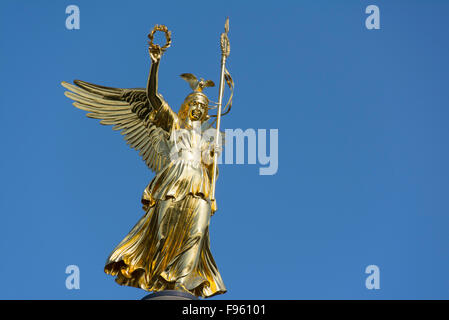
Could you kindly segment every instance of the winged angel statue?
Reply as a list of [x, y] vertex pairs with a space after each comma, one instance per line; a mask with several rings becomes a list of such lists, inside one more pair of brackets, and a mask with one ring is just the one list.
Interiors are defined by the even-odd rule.
[[[233, 83], [225, 67], [223, 57], [218, 109], [218, 115], [208, 115], [209, 99], [203, 92], [203, 88], [215, 86], [211, 80], [197, 79], [193, 74], [181, 74], [182, 78], [188, 81], [193, 91], [185, 98], [178, 113], [174, 112], [158, 92], [158, 73], [161, 57], [171, 42], [171, 34], [165, 26], [157, 25], [149, 35], [150, 40], [149, 53], [152, 61], [146, 88], [122, 89], [102, 86], [78, 80], [71, 84], [62, 81], [63, 86], [69, 90], [65, 92], [66, 96], [74, 100], [74, 106], [87, 112], [88, 118], [101, 119], [100, 124], [113, 125], [113, 130], [120, 130], [128, 144], [139, 152], [148, 167], [156, 173], [154, 178], [144, 190], [141, 200], [145, 213], [129, 233], [117, 246], [109, 256], [104, 269], [106, 273], [116, 277], [116, 283], [141, 288], [147, 291], [180, 290], [197, 296], [206, 297], [225, 293], [226, 289], [210, 250], [209, 229], [210, 218], [216, 209], [215, 199], [211, 194], [214, 187], [216, 171], [216, 158], [221, 149], [218, 140], [207, 140], [201, 135], [214, 124], [209, 121], [215, 116], [218, 121], [221, 114], [222, 83], [224, 77], [228, 84]], [[155, 31], [164, 31], [167, 42], [163, 47], [152, 43]], [[231, 98], [226, 108], [230, 109]], [[223, 53], [223, 33], [222, 35], [222, 55]], [[225, 26], [226, 35], [228, 30]]]

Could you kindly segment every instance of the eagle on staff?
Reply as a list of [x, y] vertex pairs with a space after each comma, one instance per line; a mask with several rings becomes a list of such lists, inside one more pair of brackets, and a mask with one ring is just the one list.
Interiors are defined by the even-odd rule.
[[[224, 32], [221, 36], [221, 73], [218, 104], [212, 105], [203, 90], [215, 86], [214, 82], [185, 73], [180, 76], [188, 82], [193, 91], [186, 97], [177, 114], [173, 111], [158, 91], [158, 77], [159, 65], [164, 52], [171, 44], [171, 33], [164, 25], [156, 25], [148, 36], [151, 65], [146, 88], [122, 89], [102, 86], [75, 79], [73, 84], [61, 82], [66, 89], [65, 95], [74, 101], [73, 106], [88, 112], [87, 117], [101, 120], [100, 124], [113, 126], [113, 130], [119, 130], [129, 145], [137, 151], [149, 168], [155, 172], [155, 176], [144, 190], [141, 200], [145, 213], [128, 234], [115, 248], [107, 259], [104, 271], [115, 277], [118, 284], [141, 288], [147, 291], [157, 292], [167, 290], [177, 290], [199, 297], [208, 297], [225, 293], [226, 289], [210, 250], [209, 220], [217, 209], [215, 197], [215, 183], [217, 175], [217, 157], [221, 151], [220, 122], [221, 116], [229, 112], [232, 104], [233, 81], [225, 66], [226, 59], [229, 55], [229, 22], [227, 18]], [[230, 98], [222, 114], [222, 100], [225, 81], [231, 89]], [[163, 47], [152, 42], [156, 31], [165, 32], [166, 43]], [[204, 139], [205, 132], [212, 129], [211, 139]], [[215, 115], [208, 114], [213, 107], [219, 112]]]

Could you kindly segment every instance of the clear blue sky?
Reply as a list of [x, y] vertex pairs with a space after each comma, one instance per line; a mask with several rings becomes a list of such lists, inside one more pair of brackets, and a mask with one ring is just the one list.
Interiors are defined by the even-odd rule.
[[[160, 69], [160, 90], [176, 112], [190, 89], [178, 74], [188, 72], [219, 82], [219, 38], [226, 15], [230, 17], [231, 54], [228, 65], [236, 84], [233, 112], [222, 120], [223, 128], [279, 129], [279, 170], [274, 176], [259, 176], [259, 165], [221, 165], [217, 193], [219, 210], [211, 221], [211, 249], [229, 293], [216, 299], [449, 299], [449, 124], [449, 26], [447, 1], [223, 1], [219, 2], [123, 1], [75, 1], [2, 1], [0, 13], [0, 114], [1, 124], [0, 247], [2, 252], [0, 299], [140, 299], [146, 294], [143, 290], [119, 286], [102, 270], [107, 256], [143, 214], [140, 203], [141, 192], [153, 176], [135, 151], [129, 148], [118, 133], [85, 116], [64, 96], [60, 81], [78, 79], [115, 87], [145, 87], [150, 62], [145, 37], [154, 24], [165, 24], [173, 31], [173, 44], [164, 56]], [[65, 29], [65, 8], [74, 3], [82, 10], [80, 30]], [[75, 263], [81, 270], [80, 290], [65, 289], [65, 267]], [[380, 30], [365, 29], [365, 8], [372, 3], [380, 8]], [[380, 290], [365, 289], [365, 267], [372, 264], [380, 267]], [[217, 89], [208, 92], [216, 100]]]

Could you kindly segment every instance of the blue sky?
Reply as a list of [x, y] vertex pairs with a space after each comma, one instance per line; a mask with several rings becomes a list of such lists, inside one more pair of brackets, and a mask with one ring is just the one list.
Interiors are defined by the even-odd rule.
[[[222, 121], [223, 129], [279, 129], [279, 169], [274, 176], [259, 176], [260, 164], [221, 165], [217, 189], [219, 210], [211, 220], [211, 249], [229, 293], [215, 299], [449, 299], [449, 169], [449, 110], [449, 26], [447, 21], [448, 1], [276, 1], [266, 2], [78, 1], [2, 1], [0, 13], [0, 106], [2, 143], [0, 200], [1, 270], [0, 299], [140, 299], [146, 294], [143, 290], [119, 286], [102, 270], [107, 256], [143, 214], [140, 203], [141, 192], [154, 175], [116, 132], [89, 119], [64, 96], [60, 81], [78, 79], [113, 87], [144, 87], [150, 64], [145, 37], [155, 24], [166, 24], [173, 33], [173, 44], [164, 56], [160, 69], [160, 91], [176, 112], [190, 89], [178, 75], [187, 71], [219, 83], [219, 38], [226, 15], [230, 17], [231, 54], [228, 64], [236, 85], [233, 109]], [[65, 8], [72, 3], [80, 7], [80, 30], [65, 29]], [[365, 8], [372, 3], [380, 8], [380, 30], [365, 29]], [[367, 290], [365, 267], [375, 264], [380, 268], [380, 290]], [[80, 269], [80, 290], [66, 290], [66, 266], [77, 265]], [[207, 92], [215, 100], [218, 89]]]

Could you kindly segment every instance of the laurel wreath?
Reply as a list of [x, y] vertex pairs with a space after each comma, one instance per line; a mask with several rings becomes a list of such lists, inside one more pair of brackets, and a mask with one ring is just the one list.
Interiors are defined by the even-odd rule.
[[171, 45], [171, 33], [165, 25], [155, 25], [155, 26], [152, 31], [148, 34], [149, 42], [149, 46], [153, 48], [156, 48], [160, 46], [158, 45], [153, 43], [154, 38], [154, 34], [158, 31], [166, 33], [165, 34], [166, 42], [164, 46], [160, 48], [163, 52], [164, 51]]

